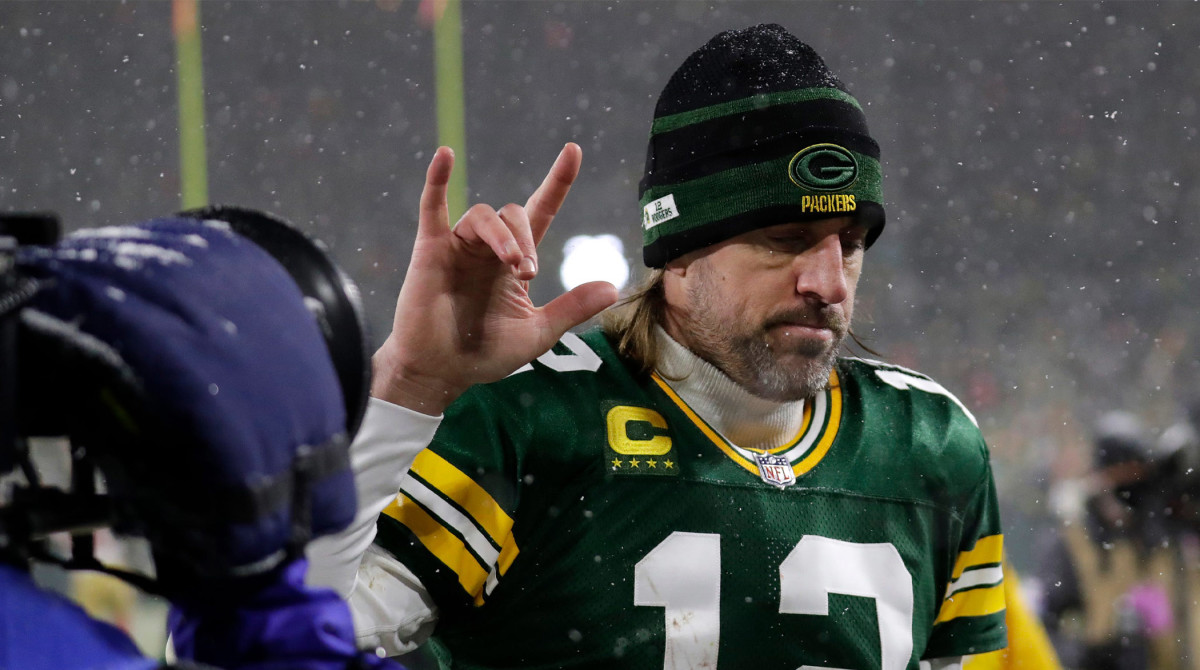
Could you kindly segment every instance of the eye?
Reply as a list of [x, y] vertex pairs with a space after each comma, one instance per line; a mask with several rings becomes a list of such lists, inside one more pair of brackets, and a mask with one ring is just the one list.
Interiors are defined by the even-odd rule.
[[804, 231], [797, 230], [793, 232], [771, 234], [766, 237], [768, 244], [772, 249], [784, 251], [793, 252], [801, 251], [807, 248], [811, 243], [810, 236]]
[[867, 234], [867, 229], [859, 226], [854, 226], [843, 231], [840, 236], [842, 241], [843, 250], [848, 253], [865, 250]]
[[800, 235], [773, 235], [768, 238], [773, 244], [788, 245], [794, 245], [803, 243], [805, 240], [804, 236]]
[[809, 239], [804, 235], [771, 235], [767, 239], [767, 246], [770, 250], [788, 253], [798, 253], [803, 251], [809, 247]]
[[842, 247], [845, 252], [850, 253], [865, 250], [865, 238], [850, 238], [842, 237]]

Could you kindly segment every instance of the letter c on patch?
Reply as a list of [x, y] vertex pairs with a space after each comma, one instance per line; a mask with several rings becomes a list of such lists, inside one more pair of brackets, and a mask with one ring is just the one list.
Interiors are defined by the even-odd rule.
[[619, 454], [633, 456], [655, 456], [667, 454], [673, 445], [670, 438], [659, 433], [665, 431], [668, 427], [666, 420], [656, 411], [646, 408], [630, 406], [615, 406], [607, 413], [607, 433], [610, 447]]

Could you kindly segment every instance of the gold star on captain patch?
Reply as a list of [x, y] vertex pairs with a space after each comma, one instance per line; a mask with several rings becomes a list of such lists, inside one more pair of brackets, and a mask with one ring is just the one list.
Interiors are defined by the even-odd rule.
[[622, 461], [618, 459], [613, 459], [612, 464], [614, 469], [619, 469], [622, 465]]
[[648, 467], [652, 468], [656, 468], [657, 462], [656, 460], [652, 459], [648, 459], [647, 461]]
[[640, 462], [636, 459], [631, 459], [630, 463], [631, 467], [636, 468], [637, 468]]
[[664, 462], [664, 465], [666, 469], [672, 469], [674, 468], [674, 464], [672, 461], [668, 460]]

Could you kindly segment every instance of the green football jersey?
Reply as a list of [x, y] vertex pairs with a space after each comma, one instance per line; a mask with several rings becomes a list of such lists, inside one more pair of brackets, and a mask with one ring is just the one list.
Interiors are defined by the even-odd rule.
[[1002, 544], [995, 489], [985, 444], [971, 414], [946, 390], [925, 376], [894, 366], [852, 358], [838, 359], [827, 391], [806, 404], [804, 425], [792, 441], [767, 453], [733, 446], [692, 411], [660, 377], [633, 375], [598, 329], [581, 337], [569, 334], [548, 353], [499, 382], [475, 387], [450, 407], [430, 447], [419, 455], [395, 499], [379, 518], [377, 542], [417, 574], [436, 602], [439, 618], [431, 644], [445, 668], [661, 668], [917, 670], [919, 660], [981, 653], [1005, 646]]

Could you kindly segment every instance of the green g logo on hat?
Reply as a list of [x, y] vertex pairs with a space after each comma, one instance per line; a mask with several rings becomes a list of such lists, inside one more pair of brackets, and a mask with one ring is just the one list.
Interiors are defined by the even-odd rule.
[[789, 177], [793, 183], [803, 188], [819, 191], [839, 191], [847, 188], [855, 182], [859, 174], [858, 164], [853, 154], [845, 148], [834, 144], [824, 143], [810, 146], [797, 153], [791, 160], [788, 167]]

